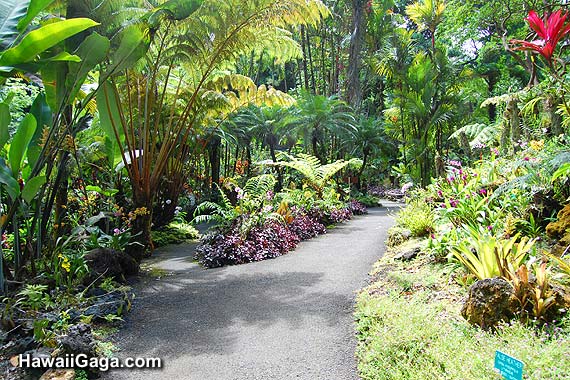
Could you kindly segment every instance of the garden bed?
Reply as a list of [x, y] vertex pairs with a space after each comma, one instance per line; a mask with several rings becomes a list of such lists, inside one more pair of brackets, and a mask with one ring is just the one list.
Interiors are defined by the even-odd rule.
[[395, 258], [423, 244], [414, 240], [388, 252], [375, 266], [372, 284], [359, 294], [355, 315], [359, 342], [357, 352], [359, 372], [364, 380], [381, 379], [501, 379], [493, 369], [495, 351], [499, 350], [524, 362], [524, 379], [570, 379], [570, 317], [539, 327], [515, 321], [501, 324], [494, 333], [472, 326], [462, 318], [460, 312], [462, 301], [467, 295], [467, 289], [461, 285], [465, 272], [455, 264], [437, 262], [425, 254], [420, 253], [416, 259], [404, 261]]

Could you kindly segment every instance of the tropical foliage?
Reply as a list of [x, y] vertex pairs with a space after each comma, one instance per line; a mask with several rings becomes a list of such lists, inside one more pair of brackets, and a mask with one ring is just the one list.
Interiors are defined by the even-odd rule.
[[[390, 244], [417, 238], [428, 239], [426, 251], [436, 263], [447, 262], [462, 272], [454, 277], [467, 286], [477, 279], [500, 276], [511, 284], [520, 302], [519, 320], [539, 324], [561, 317], [559, 303], [568, 275], [568, 203], [570, 199], [570, 113], [567, 63], [568, 15], [561, 2], [424, 0], [213, 0], [91, 1], [8, 0], [0, 2], [0, 275], [0, 293], [6, 298], [0, 323], [12, 340], [15, 332], [30, 335], [29, 321], [34, 320], [34, 345], [54, 346], [80, 318], [113, 321], [129, 308], [130, 299], [117, 282], [138, 271], [140, 262], [159, 245], [198, 237], [193, 225], [206, 222], [212, 226], [199, 245], [197, 259], [207, 267], [245, 263], [281, 256], [301, 242], [324, 233], [327, 227], [367, 212], [360, 202], [378, 206], [379, 197], [406, 198], [409, 206], [399, 214]], [[108, 317], [90, 314], [101, 299], [118, 305]], [[118, 265], [97, 272], [97, 257]]]

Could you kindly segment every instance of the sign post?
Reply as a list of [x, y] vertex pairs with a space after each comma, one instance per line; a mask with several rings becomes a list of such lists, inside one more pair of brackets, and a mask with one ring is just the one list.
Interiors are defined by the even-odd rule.
[[495, 359], [494, 364], [494, 368], [498, 370], [505, 380], [522, 380], [523, 376], [523, 372], [524, 364], [523, 362], [508, 355], [500, 351], [496, 351]]

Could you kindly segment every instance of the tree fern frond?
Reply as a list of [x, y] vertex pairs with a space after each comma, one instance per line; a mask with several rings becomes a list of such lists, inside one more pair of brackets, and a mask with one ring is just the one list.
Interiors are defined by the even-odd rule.
[[247, 197], [255, 201], [262, 201], [266, 197], [268, 192], [273, 190], [276, 184], [276, 180], [274, 176], [270, 174], [265, 174], [250, 178], [246, 183], [243, 190]]
[[498, 124], [493, 124], [489, 125], [478, 123], [466, 125], [456, 130], [448, 139], [459, 139], [463, 132], [469, 139], [472, 147], [482, 144], [488, 144], [493, 141], [497, 140], [499, 136], [501, 131]]

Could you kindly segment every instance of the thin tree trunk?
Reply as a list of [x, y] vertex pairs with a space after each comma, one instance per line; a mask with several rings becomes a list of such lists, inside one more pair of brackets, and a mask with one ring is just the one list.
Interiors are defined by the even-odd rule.
[[312, 52], [309, 35], [308, 31], [306, 29], [305, 37], [306, 35], [307, 51], [308, 55], [310, 72], [312, 88], [313, 93], [316, 93], [316, 86], [314, 68], [313, 60], [312, 56]]
[[307, 58], [305, 36], [305, 28], [302, 24], [301, 29], [301, 44], [303, 56], [302, 62], [303, 64], [303, 69], [304, 83], [305, 89], [309, 90], [309, 79], [307, 67]]
[[362, 90], [360, 80], [361, 54], [363, 37], [365, 32], [365, 26], [364, 7], [367, 1], [361, 0], [352, 0], [352, 8], [353, 12], [352, 27], [349, 50], [349, 60], [347, 76], [347, 84], [345, 97], [348, 103], [357, 108], [360, 104], [362, 99]]
[[519, 150], [519, 146], [521, 138], [521, 130], [519, 110], [516, 98], [511, 98], [507, 104], [507, 110], [509, 117], [508, 118], [511, 130], [511, 137], [513, 145], [513, 149], [515, 152]]

